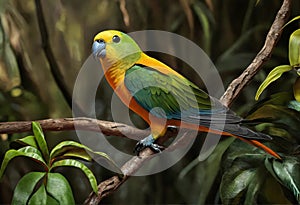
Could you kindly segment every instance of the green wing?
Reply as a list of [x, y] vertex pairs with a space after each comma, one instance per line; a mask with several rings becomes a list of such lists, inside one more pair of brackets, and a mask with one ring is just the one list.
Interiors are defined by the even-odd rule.
[[239, 125], [243, 122], [240, 117], [223, 105], [216, 99], [210, 96], [199, 88], [194, 84], [186, 79], [173, 75], [165, 75], [154, 69], [141, 65], [135, 65], [127, 70], [125, 76], [125, 85], [139, 105], [155, 116], [161, 118], [180, 120], [190, 123], [198, 124], [216, 130], [223, 131], [242, 137], [253, 139], [270, 139], [270, 137], [261, 133], [257, 133], [247, 128]]
[[135, 65], [128, 70], [127, 71], [125, 77], [125, 85], [138, 103], [145, 109], [158, 117], [163, 117], [169, 119], [180, 119], [187, 118], [191, 116], [199, 116], [199, 114], [206, 114], [210, 115], [213, 111], [215, 102], [213, 102], [209, 95], [200, 89], [191, 82], [174, 75], [166, 75], [159, 72], [154, 69], [140, 65]]

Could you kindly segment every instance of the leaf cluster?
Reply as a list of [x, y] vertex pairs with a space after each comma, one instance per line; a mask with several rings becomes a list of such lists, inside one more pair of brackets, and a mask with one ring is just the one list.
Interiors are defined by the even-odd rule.
[[17, 157], [26, 157], [36, 162], [45, 171], [41, 172], [30, 172], [22, 177], [15, 188], [13, 197], [12, 204], [73, 204], [75, 203], [71, 187], [66, 178], [61, 173], [55, 173], [55, 169], [59, 167], [73, 167], [82, 171], [87, 178], [94, 192], [97, 193], [97, 181], [93, 173], [82, 161], [90, 162], [93, 161], [93, 157], [99, 157], [103, 159], [113, 167], [115, 171], [121, 173], [121, 172], [117, 165], [104, 152], [95, 152], [86, 146], [74, 141], [63, 141], [57, 145], [49, 152], [41, 126], [36, 122], [32, 122], [32, 129], [34, 134], [17, 140], [18, 143], [22, 145], [22, 148], [8, 150], [5, 155], [0, 170], [0, 180], [3, 176], [6, 168], [10, 161]]

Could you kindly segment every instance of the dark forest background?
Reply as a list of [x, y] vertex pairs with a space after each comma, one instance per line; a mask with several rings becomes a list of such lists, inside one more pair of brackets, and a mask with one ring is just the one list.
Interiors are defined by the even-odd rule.
[[[127, 32], [150, 29], [169, 31], [184, 36], [199, 45], [210, 57], [219, 71], [225, 87], [243, 71], [262, 47], [267, 33], [282, 2], [278, 1], [234, 0], [132, 0], [55, 0], [41, 1], [42, 13], [37, 12], [37, 1], [0, 0], [0, 121], [14, 121], [72, 117], [70, 102], [74, 83], [82, 65], [91, 53], [91, 47], [94, 35], [103, 30], [115, 29]], [[222, 176], [218, 170], [221, 170], [220, 157], [201, 163], [194, 161], [198, 155], [203, 139], [199, 138], [188, 154], [173, 167], [161, 173], [144, 177], [132, 177], [113, 194], [104, 199], [103, 203], [116, 204], [176, 204], [181, 203], [188, 204], [221, 203], [219, 195], [219, 186]], [[281, 38], [270, 59], [233, 104], [232, 109], [240, 115], [245, 116], [256, 103], [254, 99], [256, 91], [271, 69], [278, 65], [288, 64], [288, 43], [290, 34], [300, 26], [297, 22], [285, 27]], [[22, 158], [12, 162], [7, 169], [4, 181], [0, 182], [0, 203], [9, 203], [18, 180], [27, 172], [34, 169], [36, 165]], [[60, 170], [70, 182], [76, 202], [81, 204], [92, 190], [84, 175], [75, 169], [67, 168]], [[97, 100], [97, 118], [111, 121], [110, 98], [112, 91], [104, 80], [100, 85]], [[291, 87], [295, 80], [295, 73], [287, 73], [263, 92], [262, 98], [281, 91], [291, 91]], [[202, 85], [192, 72], [185, 68], [183, 63], [169, 56], [155, 53], [155, 57], [163, 61], [197, 84]], [[46, 139], [50, 148], [65, 139], [78, 140], [74, 131], [46, 132]], [[0, 162], [9, 148], [9, 143], [30, 133], [0, 135]], [[114, 174], [98, 165], [93, 163], [87, 164], [93, 171], [99, 182]], [[116, 145], [129, 152], [134, 148], [134, 143], [115, 137]], [[290, 18], [299, 15], [300, 1], [294, 1]], [[293, 203], [280, 194], [277, 201], [261, 200], [266, 203]], [[145, 125], [139, 118], [133, 115], [137, 126], [144, 127]], [[277, 187], [278, 183], [270, 186]], [[211, 179], [209, 173], [213, 173]]]

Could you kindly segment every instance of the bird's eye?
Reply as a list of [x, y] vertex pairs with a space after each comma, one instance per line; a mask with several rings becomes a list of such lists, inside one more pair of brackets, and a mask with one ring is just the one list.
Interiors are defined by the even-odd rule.
[[120, 42], [121, 39], [120, 38], [118, 35], [114, 35], [112, 38], [112, 40], [115, 44], [116, 43]]
[[97, 39], [96, 42], [100, 43], [104, 43], [106, 42], [102, 39]]

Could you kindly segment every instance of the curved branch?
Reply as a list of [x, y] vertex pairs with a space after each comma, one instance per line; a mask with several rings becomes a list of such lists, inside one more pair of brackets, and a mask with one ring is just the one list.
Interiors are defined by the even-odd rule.
[[230, 106], [234, 100], [238, 97], [244, 87], [250, 82], [257, 72], [261, 69], [263, 64], [270, 58], [273, 50], [280, 38], [284, 24], [286, 23], [289, 17], [290, 9], [291, 11], [292, 0], [284, 0], [267, 35], [264, 45], [260, 51], [253, 60], [252, 62], [244, 71], [239, 77], [233, 80], [221, 98], [221, 102], [226, 106]]

